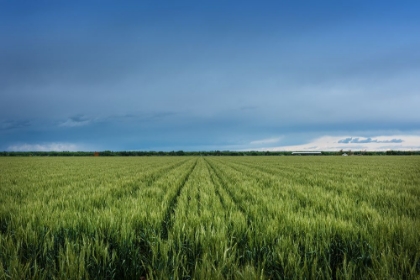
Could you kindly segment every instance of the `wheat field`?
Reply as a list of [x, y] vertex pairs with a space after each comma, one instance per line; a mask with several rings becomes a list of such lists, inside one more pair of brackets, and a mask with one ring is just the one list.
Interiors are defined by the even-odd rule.
[[28, 157], [0, 158], [0, 279], [420, 279], [420, 156], [366, 156], [340, 157], [336, 156], [202, 157], [168, 157], [70, 157], [44, 158]]

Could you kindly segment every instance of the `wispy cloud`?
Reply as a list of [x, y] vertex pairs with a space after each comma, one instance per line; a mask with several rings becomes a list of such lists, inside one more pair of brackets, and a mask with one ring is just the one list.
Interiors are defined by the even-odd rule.
[[22, 144], [17, 144], [9, 146], [7, 150], [10, 151], [78, 151], [87, 150], [82, 146], [77, 144], [71, 143], [49, 143], [29, 144], [24, 143]]
[[157, 121], [171, 117], [177, 115], [177, 113], [168, 111], [166, 112], [160, 112], [149, 114], [149, 115], [145, 117], [145, 120]]
[[59, 126], [64, 127], [77, 127], [84, 126], [88, 125], [94, 121], [94, 120], [87, 117], [88, 116], [81, 115], [77, 115], [67, 119], [66, 121], [60, 123]]
[[121, 115], [112, 115], [101, 118], [94, 119], [96, 120], [94, 121], [102, 122], [106, 122], [113, 123], [111, 122], [126, 123], [134, 122], [137, 123], [153, 123], [161, 121], [170, 119], [178, 115], [179, 115], [179, 113], [170, 111], [162, 111], [160, 112], [154, 112], [144, 113], [142, 112], [125, 114]]
[[258, 109], [258, 106], [243, 106], [239, 108], [241, 109], [239, 110], [244, 111], [249, 111]]
[[313, 140], [308, 143], [300, 145], [283, 146], [260, 148], [257, 150], [287, 151], [327, 151], [350, 150], [386, 151], [387, 150], [420, 150], [420, 135], [395, 135], [393, 136], [380, 136], [363, 138], [365, 137], [331, 136], [324, 136]]
[[259, 140], [251, 141], [250, 144], [253, 145], [265, 145], [279, 143], [283, 137], [276, 137], [274, 138], [268, 138]]
[[4, 121], [0, 121], [0, 130], [9, 130], [13, 129], [29, 127], [31, 124], [32, 123], [28, 120], [2, 120]]

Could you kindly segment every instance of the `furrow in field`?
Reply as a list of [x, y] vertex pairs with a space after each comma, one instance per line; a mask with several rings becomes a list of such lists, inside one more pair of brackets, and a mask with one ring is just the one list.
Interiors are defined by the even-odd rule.
[[186, 164], [188, 160], [184, 160], [172, 164], [167, 166], [160, 167], [153, 169], [147, 173], [143, 171], [138, 174], [131, 174], [131, 181], [121, 185], [119, 188], [121, 192], [128, 191], [127, 195], [136, 196], [138, 191], [142, 187], [149, 187], [153, 185], [156, 181], [169, 172], [176, 169], [181, 167]]
[[227, 192], [234, 203], [234, 204], [246, 218], [247, 226], [242, 231], [234, 230], [233, 234], [228, 234], [235, 237], [235, 259], [240, 267], [249, 265], [250, 264], [258, 266], [266, 278], [284, 278], [283, 269], [279, 262], [280, 253], [284, 251], [283, 248], [284, 244], [289, 244], [293, 241], [287, 239], [285, 235], [290, 233], [290, 228], [293, 233], [299, 232], [294, 227], [293, 222], [283, 217], [284, 216], [275, 209], [278, 203], [261, 194], [263, 190], [254, 184], [254, 180], [244, 177], [242, 173], [237, 171], [217, 160], [213, 158], [208, 158], [207, 161], [213, 174], [213, 179], [216, 185], [221, 185], [220, 190]]
[[[78, 159], [77, 164], [74, 164], [75, 159], [67, 158], [57, 163], [57, 166], [49, 166], [51, 159], [45, 159], [35, 166], [43, 170], [47, 169], [49, 172], [40, 172], [30, 169], [33, 173], [26, 171], [21, 174], [25, 181], [19, 180], [15, 183], [19, 186], [24, 185], [24, 187], [20, 189], [26, 192], [27, 200], [22, 194], [20, 202], [26, 207], [30, 203], [41, 204], [43, 208], [56, 208], [65, 209], [70, 201], [76, 201], [82, 209], [86, 202], [94, 196], [99, 200], [106, 196], [115, 196], [115, 198], [121, 198], [125, 196], [132, 196], [140, 185], [149, 185], [158, 178], [162, 173], [183, 163], [180, 161], [166, 163], [162, 161], [151, 160], [145, 164], [135, 159], [122, 159], [118, 158], [111, 162], [103, 159], [84, 158]], [[34, 200], [30, 198], [39, 193], [42, 193], [42, 200]], [[64, 196], [66, 201], [61, 201]], [[37, 173], [37, 177], [32, 176]], [[77, 192], [73, 191], [77, 188]]]
[[[277, 201], [270, 196], [265, 194], [263, 189], [257, 186], [254, 179], [248, 178], [241, 173], [213, 158], [207, 158], [210, 164], [220, 180], [224, 188], [230, 195], [237, 206], [247, 218], [247, 229], [238, 247], [242, 248], [243, 255], [237, 257], [242, 262], [246, 262], [250, 260], [250, 256], [257, 258], [262, 258], [267, 252], [271, 252], [281, 236], [286, 233], [285, 228], [294, 231], [293, 227], [291, 227], [291, 210], [288, 204], [282, 205], [281, 201]], [[263, 252], [265, 250], [269, 251]]]
[[[275, 173], [285, 173], [289, 174], [298, 173], [302, 173], [302, 171], [308, 169], [308, 164], [303, 164], [297, 160], [299, 158], [288, 157], [286, 162], [283, 157], [267, 157], [269, 158], [252, 157], [250, 158], [248, 157], [243, 159], [233, 158], [228, 160], [229, 162], [248, 166], [253, 168], [257, 168], [261, 170], [267, 170], [267, 167], [271, 167], [269, 168]], [[316, 166], [316, 164], [312, 166]]]
[[[314, 162], [309, 168], [307, 163], [304, 167], [295, 162], [294, 166], [290, 167], [289, 166], [281, 165], [274, 161], [270, 162], [264, 162], [261, 164], [248, 162], [232, 161], [232, 166], [237, 166], [241, 168], [245, 168], [253, 171], [252, 174], [256, 174], [257, 170], [270, 176], [275, 176], [278, 180], [288, 184], [300, 184], [310, 186], [320, 186], [327, 191], [331, 191], [337, 193], [341, 193], [344, 189], [336, 188], [344, 183], [349, 183], [347, 177], [348, 169], [342, 170], [336, 167], [326, 166], [320, 162]], [[353, 173], [353, 177], [361, 177], [362, 175]]]
[[213, 164], [206, 160], [206, 162], [209, 168], [210, 177], [212, 182], [215, 187], [215, 191], [220, 201], [225, 208], [237, 208], [246, 218], [248, 226], [251, 224], [252, 218], [247, 212], [245, 208], [242, 204], [238, 202], [238, 199], [234, 195], [227, 185], [229, 184], [226, 179], [223, 178], [219, 171], [217, 171]]
[[187, 163], [187, 159], [182, 161], [176, 162], [169, 165], [159, 166], [144, 169], [140, 171], [138, 168], [131, 170], [131, 172], [124, 177], [116, 178], [112, 181], [107, 183], [101, 192], [95, 192], [96, 199], [100, 201], [109, 198], [114, 201], [124, 201], [126, 197], [138, 197], [140, 189], [148, 188], [152, 186], [156, 181], [169, 172], [176, 169], [180, 168]]
[[[122, 181], [116, 181], [112, 183], [102, 192], [96, 192], [94, 198], [98, 201], [110, 201], [108, 204], [104, 204], [102, 208], [110, 206], [117, 208], [125, 208], [131, 204], [138, 203], [136, 200], [143, 197], [141, 196], [148, 190], [153, 188], [155, 183], [172, 172], [176, 172], [188, 165], [189, 159], [184, 159], [184, 160], [168, 165], [164, 165], [163, 167], [159, 167], [136, 174], [136, 170], [132, 170], [132, 177], [129, 176]], [[91, 195], [88, 199], [89, 200], [93, 199]]]
[[225, 218], [229, 224], [228, 231], [228, 236], [238, 235], [241, 230], [237, 231], [234, 235], [235, 229], [241, 228], [238, 224], [242, 224], [242, 221], [245, 221], [248, 226], [251, 224], [252, 219], [247, 212], [245, 207], [236, 201], [234, 196], [229, 190], [226, 185], [227, 184], [220, 176], [215, 169], [206, 158], [205, 160], [208, 177], [211, 183], [213, 192], [220, 204], [223, 209], [223, 214]]
[[83, 212], [84, 213], [94, 211], [106, 211], [112, 207], [118, 209], [122, 207], [126, 207], [131, 201], [139, 196], [139, 191], [150, 187], [158, 180], [168, 172], [180, 168], [188, 162], [184, 160], [160, 167], [144, 168], [138, 167], [123, 177], [115, 177], [103, 182], [99, 182], [100, 178], [96, 178], [98, 182], [85, 186], [84, 188], [78, 187], [78, 183], [71, 184], [72, 188], [77, 188], [78, 192], [69, 193], [66, 197], [66, 200], [50, 198], [47, 202], [42, 205], [43, 208], [51, 208], [53, 212], [61, 212], [65, 210], [69, 211], [73, 210], [77, 213]]
[[[241, 174], [240, 176], [246, 181], [252, 182], [254, 189], [258, 189], [259, 199], [265, 203], [265, 212], [275, 217], [280, 217], [285, 213], [289, 213], [289, 219], [296, 217], [293, 213], [311, 217], [313, 222], [321, 219], [320, 213], [324, 213], [322, 217], [328, 217], [332, 219], [339, 217], [344, 220], [352, 220], [357, 209], [357, 205], [348, 196], [340, 196], [335, 192], [327, 190], [321, 186], [296, 183], [293, 175], [288, 175], [292, 178], [286, 178], [286, 180], [281, 176], [258, 170], [242, 165], [229, 162], [224, 165]], [[377, 212], [368, 209], [369, 215], [377, 217]], [[271, 206], [278, 205], [275, 207]]]
[[[216, 187], [212, 181], [208, 165], [203, 158], [199, 158], [196, 167], [189, 177], [179, 196], [173, 217], [174, 223], [167, 240], [174, 247], [163, 250], [161, 254], [171, 270], [175, 271], [174, 278], [187, 278], [200, 279], [204, 278], [223, 279], [223, 275], [227, 275], [227, 271], [233, 271], [229, 274], [231, 279], [237, 269], [237, 255], [241, 255], [242, 249], [238, 244], [246, 234], [247, 227], [244, 215], [233, 205], [228, 209], [224, 208], [215, 191]], [[212, 271], [212, 276], [196, 274], [196, 271]], [[155, 278], [161, 278], [160, 274]]]
[[182, 190], [195, 168], [197, 164], [197, 160], [196, 159], [194, 164], [185, 175], [182, 180], [177, 189], [175, 194], [169, 201], [168, 206], [165, 212], [163, 220], [161, 225], [162, 231], [161, 238], [164, 239], [168, 239], [168, 232], [170, 228], [172, 228], [174, 222], [173, 218], [173, 214], [175, 210], [178, 200], [179, 197]]
[[[324, 207], [307, 191], [305, 186], [293, 185], [279, 185], [274, 178], [265, 178], [264, 174], [254, 175], [259, 171], [244, 170], [214, 158], [209, 161], [219, 176], [220, 180], [225, 180], [224, 186], [244, 212], [246, 212], [253, 224], [261, 224], [262, 222], [275, 224], [276, 229], [279, 225], [284, 226], [291, 223], [286, 221], [296, 220], [299, 214], [303, 216], [308, 216], [319, 219], [320, 217], [316, 216], [315, 212]], [[319, 208], [313, 208], [316, 202]]]
[[[311, 171], [290, 172], [286, 172], [282, 169], [276, 169], [266, 163], [261, 165], [255, 164], [246, 164], [242, 162], [233, 160], [226, 164], [247, 176], [251, 176], [262, 183], [269, 196], [271, 191], [274, 197], [278, 196], [282, 197], [286, 196], [298, 199], [301, 207], [313, 210], [315, 208], [317, 212], [333, 213], [347, 220], [354, 218], [353, 212], [358, 212], [363, 209], [363, 216], [380, 218], [379, 215], [406, 215], [412, 218], [416, 216], [419, 211], [415, 203], [416, 197], [411, 190], [411, 184], [400, 187], [397, 193], [395, 186], [403, 184], [400, 181], [390, 184], [394, 189], [387, 189], [380, 185], [375, 181], [370, 180], [371, 176], [367, 177], [362, 175], [367, 171], [362, 171], [343, 168], [341, 166], [329, 165], [332, 167], [323, 166], [325, 158], [311, 158], [318, 160], [317, 168]], [[332, 160], [340, 160], [340, 158], [326, 158]], [[358, 222], [365, 219], [357, 218]], [[312, 165], [308, 164], [305, 170]], [[363, 160], [363, 158], [358, 158], [355, 160]], [[350, 178], [348, 173], [353, 174]], [[343, 212], [347, 213], [345, 216]]]

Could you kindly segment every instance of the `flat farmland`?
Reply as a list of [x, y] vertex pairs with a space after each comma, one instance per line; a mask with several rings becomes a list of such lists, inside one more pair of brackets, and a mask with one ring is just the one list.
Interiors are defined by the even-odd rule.
[[420, 279], [420, 157], [416, 156], [282, 156], [244, 157], [0, 157], [0, 279], [309, 279]]

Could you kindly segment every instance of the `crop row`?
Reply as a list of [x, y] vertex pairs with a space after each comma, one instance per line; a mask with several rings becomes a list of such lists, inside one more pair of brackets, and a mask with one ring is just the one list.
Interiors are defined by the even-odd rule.
[[416, 176], [420, 167], [420, 160], [415, 157], [355, 157], [351, 158], [331, 157], [177, 157], [117, 158], [7, 158], [0, 160], [0, 279], [121, 279], [191, 279], [254, 279], [258, 278], [281, 279], [321, 278], [346, 279], [362, 278], [371, 279], [399, 278], [416, 279], [420, 276], [420, 201], [420, 177]]

